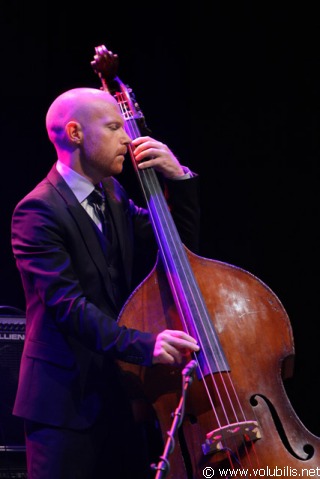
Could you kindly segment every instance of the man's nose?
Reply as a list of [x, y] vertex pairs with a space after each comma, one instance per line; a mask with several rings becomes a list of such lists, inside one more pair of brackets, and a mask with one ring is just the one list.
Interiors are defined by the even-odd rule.
[[126, 144], [130, 144], [132, 140], [131, 139], [131, 138], [125, 130], [124, 128], [123, 132], [124, 130], [124, 143]]

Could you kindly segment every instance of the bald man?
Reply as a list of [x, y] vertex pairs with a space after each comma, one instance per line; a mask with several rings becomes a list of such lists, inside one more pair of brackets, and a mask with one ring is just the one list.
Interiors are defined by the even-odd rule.
[[[153, 453], [159, 454], [162, 444], [155, 431], [150, 432], [152, 441], [133, 419], [130, 403], [122, 386], [117, 359], [149, 367], [157, 363], [183, 365], [186, 357], [199, 349], [194, 339], [183, 331], [167, 330], [154, 334], [120, 326], [117, 319], [123, 305], [149, 266], [146, 262], [157, 250], [147, 210], [134, 204], [115, 176], [121, 174], [128, 149], [131, 143], [138, 169], [152, 167], [162, 175], [170, 203], [170, 207], [183, 243], [193, 251], [197, 251], [199, 227], [198, 177], [182, 165], [166, 145], [148, 136], [131, 139], [126, 132], [117, 101], [108, 93], [94, 88], [77, 88], [65, 92], [56, 98], [48, 109], [46, 120], [48, 136], [56, 151], [57, 159], [47, 176], [17, 204], [12, 217], [12, 248], [23, 286], [26, 300], [26, 337], [21, 362], [18, 388], [13, 413], [25, 420], [28, 479], [141, 479], [154, 477], [150, 467]], [[112, 240], [103, 231], [102, 222], [90, 200], [90, 194], [98, 186], [106, 202], [105, 213]]]

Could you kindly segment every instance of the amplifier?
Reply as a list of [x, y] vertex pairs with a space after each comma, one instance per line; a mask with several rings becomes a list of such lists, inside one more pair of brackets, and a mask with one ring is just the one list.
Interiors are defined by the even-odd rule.
[[21, 419], [13, 416], [12, 411], [15, 396], [18, 383], [18, 379], [20, 363], [25, 336], [25, 317], [16, 315], [1, 315], [0, 318], [0, 446], [20, 449], [24, 444], [23, 423]]
[[0, 479], [24, 479], [28, 477], [27, 470], [26, 459], [25, 448], [15, 449], [14, 450], [0, 447]]

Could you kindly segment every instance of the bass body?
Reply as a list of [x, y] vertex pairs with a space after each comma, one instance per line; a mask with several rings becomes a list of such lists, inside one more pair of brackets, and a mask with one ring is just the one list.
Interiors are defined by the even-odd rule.
[[[320, 439], [307, 430], [295, 413], [285, 391], [283, 380], [293, 374], [294, 342], [289, 318], [279, 299], [263, 282], [245, 270], [225, 263], [195, 255], [182, 244], [155, 173], [151, 168], [138, 170], [129, 147], [140, 186], [148, 207], [159, 249], [157, 261], [152, 271], [128, 299], [121, 312], [119, 322], [127, 326], [157, 333], [164, 329], [182, 329], [196, 338], [201, 349], [194, 356], [197, 374], [188, 390], [176, 438], [172, 438], [169, 457], [162, 457], [164, 467], [155, 467], [157, 479], [194, 479], [217, 477], [299, 477], [320, 475]], [[164, 444], [172, 425], [172, 417], [181, 397], [181, 369], [159, 365], [149, 368], [120, 363], [124, 379], [137, 422], [149, 421], [150, 404], [159, 423]], [[132, 139], [140, 136], [144, 118], [131, 92], [117, 76], [118, 57], [103, 46], [97, 47], [92, 66], [101, 79], [103, 88], [113, 94], [117, 100], [125, 121], [126, 131]]]

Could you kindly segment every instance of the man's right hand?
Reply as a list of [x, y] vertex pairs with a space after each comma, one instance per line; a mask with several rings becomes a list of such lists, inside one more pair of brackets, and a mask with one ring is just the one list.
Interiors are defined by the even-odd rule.
[[192, 352], [196, 352], [200, 349], [195, 339], [183, 331], [177, 330], [165, 330], [159, 333], [157, 337], [153, 354], [153, 364], [168, 364], [172, 365], [176, 364], [181, 365], [190, 359], [190, 355]]

